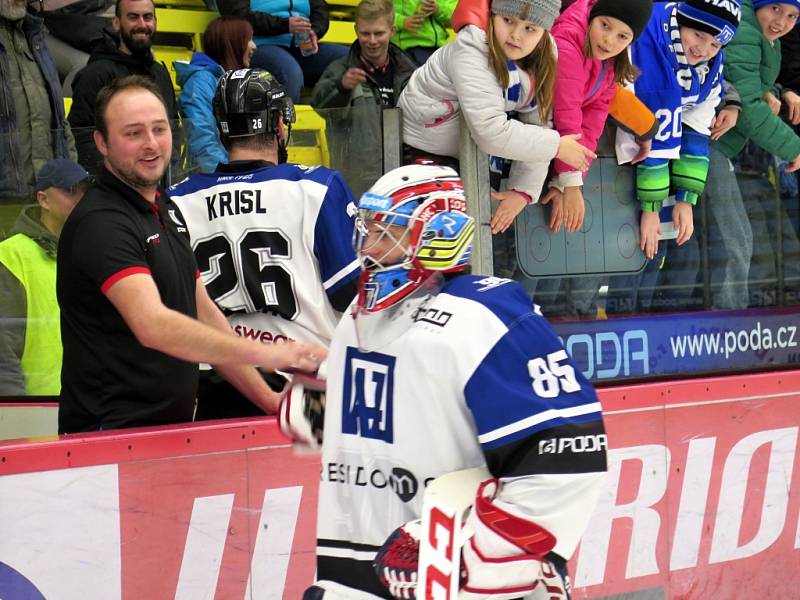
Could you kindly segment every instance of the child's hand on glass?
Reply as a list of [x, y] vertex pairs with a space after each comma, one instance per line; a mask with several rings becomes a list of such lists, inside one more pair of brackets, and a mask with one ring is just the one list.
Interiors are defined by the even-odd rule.
[[692, 205], [687, 202], [681, 201], [676, 201], [672, 214], [673, 220], [673, 225], [678, 234], [676, 238], [676, 244], [681, 245], [690, 239], [693, 233], [693, 214]]
[[788, 120], [794, 125], [800, 124], [800, 95], [790, 90], [788, 90], [783, 93], [783, 101], [786, 103], [788, 111]]
[[712, 140], [717, 140], [736, 125], [740, 111], [734, 108], [728, 108], [722, 109], [712, 122], [711, 131], [711, 135], [710, 136]]
[[639, 146], [639, 150], [635, 156], [631, 159], [631, 164], [635, 164], [644, 160], [649, 156], [652, 146], [652, 138], [647, 140], [635, 140], [638, 146]]
[[585, 204], [583, 194], [580, 186], [571, 186], [565, 188], [563, 194], [563, 220], [564, 226], [567, 232], [576, 232], [580, 230], [583, 224], [585, 215]]
[[551, 215], [549, 225], [551, 231], [556, 232], [560, 230], [564, 223], [563, 206], [563, 193], [555, 187], [551, 187], [540, 199], [540, 204], [545, 205], [551, 202]]
[[511, 225], [518, 214], [524, 209], [527, 204], [527, 199], [520, 193], [509, 189], [508, 191], [496, 192], [491, 193], [492, 198], [500, 202], [500, 203], [491, 221], [490, 226], [493, 234], [505, 232]]
[[560, 160], [573, 168], [584, 172], [588, 170], [590, 161], [596, 157], [596, 154], [578, 142], [583, 134], [570, 134], [561, 136], [556, 157]]
[[653, 259], [657, 251], [660, 232], [659, 212], [643, 212], [640, 221], [640, 235], [641, 239], [640, 248], [648, 259]]
[[773, 114], [778, 115], [780, 111], [781, 106], [781, 102], [775, 95], [768, 91], [763, 94], [763, 99], [768, 105]]

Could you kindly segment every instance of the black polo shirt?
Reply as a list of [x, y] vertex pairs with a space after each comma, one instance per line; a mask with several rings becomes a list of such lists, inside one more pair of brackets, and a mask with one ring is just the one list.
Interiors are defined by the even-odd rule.
[[195, 289], [198, 271], [188, 239], [172, 217], [184, 222], [176, 207], [162, 191], [155, 206], [104, 168], [95, 185], [90, 188], [68, 218], [60, 237], [57, 258], [57, 292], [61, 313], [61, 331], [63, 346], [62, 387], [59, 411], [59, 432], [64, 433], [191, 421], [198, 382], [198, 366], [141, 346], [105, 293], [114, 283], [131, 274], [148, 273], [153, 277], [164, 305], [192, 317], [197, 317]]

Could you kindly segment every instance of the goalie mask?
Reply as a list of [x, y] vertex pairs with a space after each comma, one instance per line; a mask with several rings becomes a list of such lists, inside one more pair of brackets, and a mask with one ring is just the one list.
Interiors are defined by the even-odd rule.
[[359, 311], [378, 312], [394, 305], [425, 285], [434, 273], [458, 273], [468, 268], [471, 255], [474, 221], [466, 212], [466, 201], [461, 180], [454, 169], [432, 165], [410, 165], [395, 169], [384, 175], [360, 198], [354, 236], [354, 246], [362, 266], [357, 305]]
[[[284, 88], [268, 71], [260, 69], [241, 69], [226, 72], [219, 81], [213, 101], [213, 109], [221, 141], [228, 151], [232, 139], [265, 134], [276, 136], [279, 150], [279, 162], [286, 162], [286, 150], [292, 126], [296, 119], [295, 109], [292, 100], [286, 96]], [[286, 128], [286, 136], [281, 140], [279, 126], [281, 117]]]

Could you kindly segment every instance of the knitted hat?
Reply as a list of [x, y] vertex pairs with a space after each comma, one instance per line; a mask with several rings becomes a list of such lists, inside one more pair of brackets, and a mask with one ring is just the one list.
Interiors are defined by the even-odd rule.
[[551, 29], [554, 22], [560, 11], [561, 0], [492, 0], [491, 5], [491, 12], [496, 15], [510, 17], [517, 17], [523, 20], [529, 21], [547, 30]]
[[598, 0], [596, 4], [591, 8], [589, 15], [589, 20], [599, 16], [607, 16], [617, 19], [621, 21], [631, 28], [634, 38], [638, 37], [644, 29], [648, 22], [652, 12], [652, 0]]
[[767, 5], [772, 4], [787, 4], [795, 7], [800, 9], [800, 0], [753, 0], [752, 3], [754, 10], [757, 10]]
[[679, 25], [688, 27], [711, 34], [722, 45], [728, 44], [734, 36], [740, 20], [741, 14], [740, 6], [737, 0], [685, 0], [678, 5], [677, 12], [677, 20]]

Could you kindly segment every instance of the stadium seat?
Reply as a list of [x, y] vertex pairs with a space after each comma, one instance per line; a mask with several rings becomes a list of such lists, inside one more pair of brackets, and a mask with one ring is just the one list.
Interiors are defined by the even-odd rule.
[[174, 8], [157, 8], [158, 34], [182, 34], [188, 36], [192, 45], [188, 46], [193, 50], [202, 50], [202, 36], [209, 22], [218, 17], [218, 13], [205, 10], [189, 10]]
[[292, 129], [291, 143], [288, 149], [290, 162], [312, 166], [317, 165], [330, 166], [330, 158], [325, 131], [325, 121], [309, 105], [296, 105], [297, 120]]
[[162, 63], [167, 69], [173, 82], [173, 86], [177, 93], [179, 89], [176, 78], [176, 73], [174, 63], [180, 61], [189, 62], [192, 56], [193, 50], [177, 46], [153, 46], [152, 50], [156, 61]]
[[339, 21], [331, 20], [329, 23], [329, 29], [320, 41], [331, 43], [335, 43], [349, 46], [356, 40], [356, 36], [354, 22], [350, 21]]

